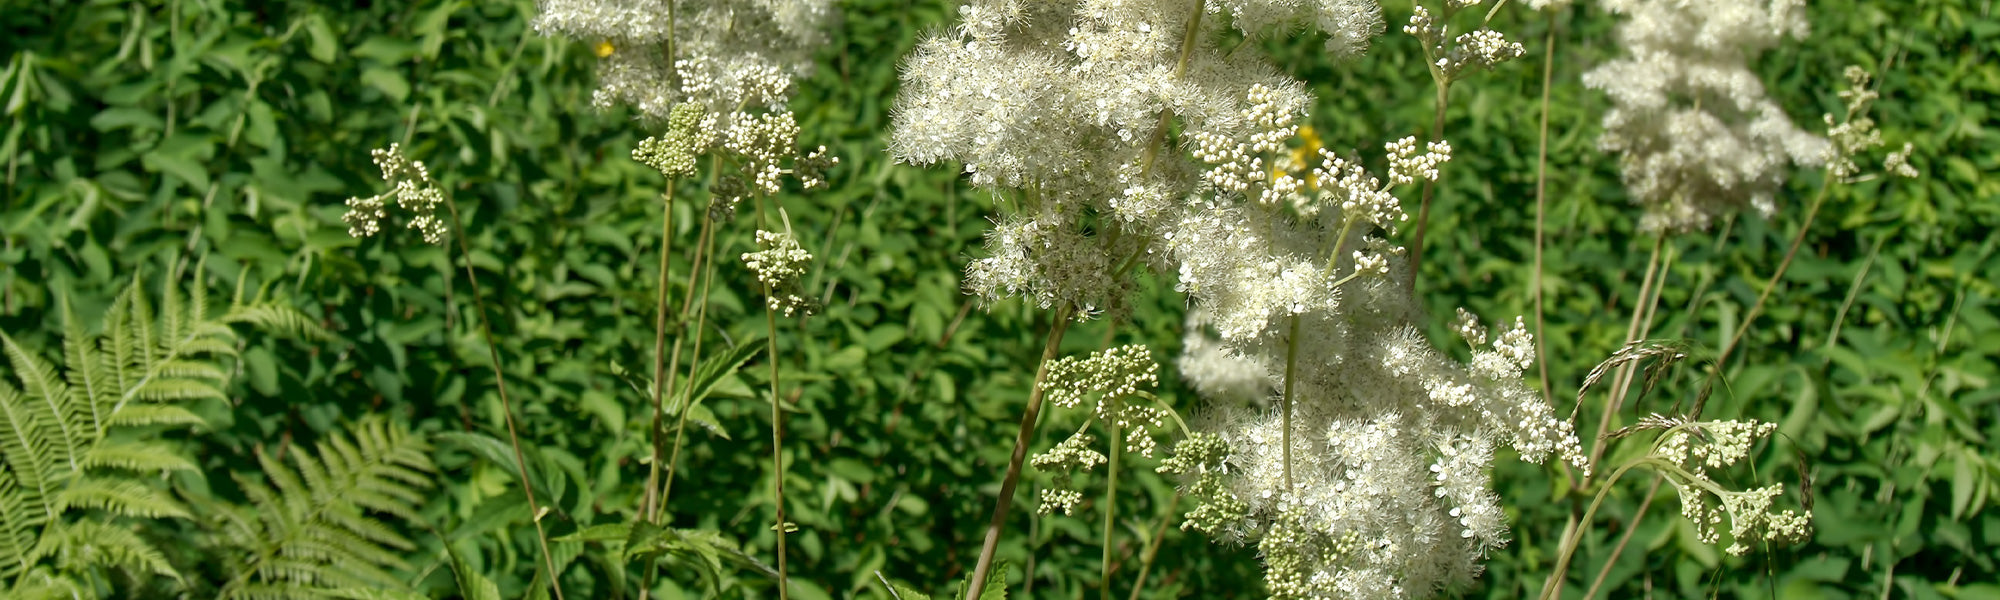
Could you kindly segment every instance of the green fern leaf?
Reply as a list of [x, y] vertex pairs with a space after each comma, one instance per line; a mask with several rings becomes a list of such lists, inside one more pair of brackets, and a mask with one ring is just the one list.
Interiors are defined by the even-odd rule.
[[[174, 471], [193, 471], [198, 468], [193, 462], [177, 453], [173, 447], [165, 443], [150, 441], [104, 441], [94, 446], [79, 461], [84, 468], [120, 469], [149, 474], [162, 474]], [[175, 409], [192, 416], [183, 409]]]
[[88, 477], [72, 482], [56, 495], [54, 504], [58, 512], [73, 508], [99, 509], [114, 515], [149, 518], [185, 518], [189, 516], [185, 509], [155, 488], [132, 480], [106, 477]]
[[[310, 330], [311, 321], [296, 310], [268, 303], [232, 307], [229, 315], [212, 315], [202, 284], [184, 296], [178, 282], [168, 281], [161, 293], [158, 313], [137, 280], [121, 291], [103, 317], [101, 333], [95, 335], [64, 298], [60, 300], [63, 329], [60, 368], [2, 331], [0, 349], [11, 369], [0, 370], [0, 485], [0, 581], [9, 582], [0, 597], [95, 596], [105, 568], [178, 578], [158, 551], [140, 536], [135, 521], [190, 516], [153, 475], [198, 468], [149, 429], [107, 440], [117, 428], [201, 426], [203, 420], [179, 404], [190, 399], [224, 398], [223, 386], [234, 369], [227, 361], [236, 355], [236, 334], [229, 323], [277, 324], [288, 332]], [[351, 544], [347, 539], [328, 538], [327, 545]], [[374, 585], [370, 581], [350, 580], [349, 584]], [[356, 525], [349, 529], [381, 535]]]
[[[82, 431], [74, 431], [73, 424], [67, 422], [65, 404], [70, 396], [67, 385], [57, 375], [54, 366], [22, 347], [10, 336], [0, 332], [0, 344], [9, 358], [26, 400], [24, 418], [37, 420], [37, 425], [46, 429], [43, 435], [48, 436], [42, 450], [48, 453], [44, 458], [48, 463], [57, 463], [56, 468], [75, 470], [74, 456], [82, 443]], [[55, 477], [56, 473], [46, 470], [43, 477]]]
[[95, 520], [79, 520], [51, 528], [51, 532], [43, 537], [37, 555], [54, 557], [59, 568], [70, 573], [94, 567], [112, 567], [161, 575], [180, 581], [181, 575], [170, 566], [163, 553], [130, 529]]
[[274, 591], [296, 595], [328, 595], [331, 590], [354, 589], [403, 590], [404, 582], [393, 572], [409, 569], [402, 557], [416, 546], [370, 514], [391, 514], [414, 520], [434, 469], [426, 442], [377, 416], [357, 422], [346, 434], [331, 434], [310, 452], [291, 451], [288, 464], [261, 451], [257, 453], [266, 480], [237, 476], [251, 507], [250, 513], [224, 520], [224, 538], [242, 545], [249, 560], [238, 568], [238, 575], [222, 591], [221, 598], [256, 598]]

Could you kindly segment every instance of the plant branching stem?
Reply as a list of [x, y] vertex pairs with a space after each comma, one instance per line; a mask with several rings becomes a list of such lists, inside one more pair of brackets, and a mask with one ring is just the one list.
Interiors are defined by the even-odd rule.
[[[1829, 180], [1818, 192], [1808, 206], [1808, 210], [1785, 255], [1755, 302], [1720, 351], [1708, 379], [1710, 384], [1719, 377], [1727, 359], [1746, 333], [1791, 263], [1816, 217], [1818, 211], [1835, 183]], [[1630, 519], [1625, 532], [1611, 550], [1606, 561], [1588, 589], [1585, 598], [1594, 596], [1608, 576], [1609, 571], [1628, 544], [1641, 519], [1645, 516], [1664, 479], [1664, 474], [1656, 473], [1640, 505]], [[1698, 419], [1704, 405], [1697, 403], [1686, 418], [1690, 420]], [[1560, 594], [1561, 581], [1555, 577], [1551, 577], [1554, 593]], [[1567, 558], [1559, 562], [1559, 568], [1566, 568]], [[1608, 480], [1604, 486], [1607, 490], [1611, 486]], [[1545, 585], [1545, 593], [1551, 589]]]
[[[1424, 244], [1427, 230], [1428, 216], [1437, 185], [1435, 180], [1427, 178], [1423, 185], [1415, 232], [1411, 245], [1411, 258], [1409, 262], [1409, 272], [1408, 289], [1414, 291], [1424, 252]], [[1434, 143], [1442, 140], [1451, 82], [1433, 68], [1436, 92], [1434, 118], [1430, 131], [1430, 142]]]
[[1593, 580], [1584, 597], [1586, 599], [1593, 598], [1601, 588], [1618, 559], [1633, 537], [1641, 520], [1645, 515], [1664, 480], [1664, 476], [1656, 474], [1634, 515], [1626, 525], [1619, 540], [1611, 549], [1606, 560]]
[[[1628, 323], [1628, 330], [1623, 344], [1629, 344], [1645, 338], [1649, 331], [1652, 311], [1664, 282], [1666, 270], [1663, 266], [1664, 233], [1656, 234], [1651, 251], [1647, 268]], [[1608, 440], [1603, 434], [1608, 432], [1613, 416], [1621, 410], [1625, 393], [1637, 362], [1628, 362], [1620, 366], [1614, 374], [1607, 403], [1601, 415], [1597, 436], [1592, 445], [1587, 464], [1596, 465], [1601, 456]]]
[[[784, 486], [783, 435], [784, 415], [782, 409], [780, 377], [777, 350], [777, 339], [776, 308], [767, 304], [767, 360], [769, 367], [772, 431], [773, 491], [776, 510], [776, 558], [778, 577], [778, 595], [781, 600], [788, 600], [787, 536], [789, 524], [786, 519], [784, 500]], [[756, 200], [760, 228], [768, 227], [763, 194], [759, 193]], [[770, 284], [765, 284], [764, 291], [766, 298], [774, 297], [775, 291]]]
[[[693, 372], [699, 365], [702, 348], [701, 333], [705, 326], [707, 290], [712, 281], [713, 268], [703, 269], [712, 250], [713, 240], [712, 221], [703, 218], [703, 228], [699, 235], [699, 245], [691, 265], [691, 273], [700, 274], [701, 281], [699, 287], [703, 290], [702, 301], [696, 310], [695, 326], [693, 330], [694, 340], [691, 356], [687, 386], [683, 391], [683, 396], [691, 395], [694, 378]], [[661, 484], [661, 491], [658, 503], [655, 507], [656, 513], [662, 513], [670, 496], [677, 469], [678, 457], [681, 450], [687, 418], [692, 406], [682, 407], [677, 418], [673, 448], [666, 461], [667, 474]], [[697, 286], [691, 281], [688, 287], [688, 299], [683, 305], [683, 320], [688, 306], [692, 305], [693, 293]], [[677, 362], [680, 344], [678, 340], [672, 361]], [[662, 517], [655, 514], [654, 520], [659, 523]]]
[[1615, 482], [1631, 469], [1645, 463], [1643, 459], [1624, 464], [1610, 474], [1605, 483], [1598, 491], [1589, 506], [1575, 522], [1578, 526], [1570, 529], [1562, 541], [1558, 556], [1550, 576], [1538, 598], [1545, 600], [1558, 597], [1566, 576], [1569, 565], [1584, 533], [1589, 530], [1588, 524]]
[[1546, 339], [1543, 279], [1547, 195], [1546, 191], [1552, 78], [1553, 72], [1556, 24], [1554, 11], [1548, 11], [1540, 109], [1536, 187], [1535, 237], [1533, 257], [1534, 267], [1531, 278], [1531, 286], [1534, 317], [1534, 342], [1541, 386], [1545, 402], [1554, 407], [1552, 382], [1549, 372]]
[[669, 178], [663, 195], [662, 244], [659, 261], [659, 273], [657, 287], [656, 332], [652, 378], [654, 384], [653, 395], [654, 413], [650, 430], [652, 459], [639, 518], [657, 524], [658, 482], [660, 474], [660, 463], [664, 459], [662, 441], [665, 396], [670, 386], [666, 380], [666, 335], [668, 319], [669, 274], [673, 235], [673, 205], [672, 201], [675, 179]]
[[979, 556], [967, 587], [967, 600], [976, 600], [980, 598], [986, 582], [1019, 478], [1026, 451], [1036, 426], [1043, 398], [1050, 364], [1056, 357], [1061, 343], [1073, 319], [1072, 308], [1066, 305], [1056, 310], [1022, 419], [992, 517], [989, 524]]
[[1285, 387], [1281, 405], [1281, 429], [1282, 457], [1285, 491], [1288, 496], [1293, 492], [1292, 430], [1291, 417], [1296, 377], [1296, 366], [1299, 343], [1300, 320], [1296, 313], [1290, 317], [1286, 359]]
[[545, 530], [540, 522], [542, 514], [529, 477], [515, 422], [498, 351], [493, 335], [489, 316], [483, 302], [483, 295], [477, 277], [466, 236], [454, 201], [446, 194], [446, 205], [452, 216], [454, 232], [461, 252], [473, 296], [473, 302], [480, 321], [481, 332], [488, 350], [491, 368], [496, 379], [496, 389], [503, 406], [503, 414], [517, 468], [517, 474], [523, 489], [549, 578], [549, 583], [557, 600], [562, 600], [563, 595]]
[[1103, 538], [1101, 580], [1101, 599], [1106, 600], [1114, 600], [1112, 585], [1112, 576], [1116, 518], [1117, 486], [1124, 444], [1120, 425], [1115, 417], [1109, 420], [1109, 436], [1110, 452], [1107, 465], [1106, 478], [1105, 507], [1103, 519]]

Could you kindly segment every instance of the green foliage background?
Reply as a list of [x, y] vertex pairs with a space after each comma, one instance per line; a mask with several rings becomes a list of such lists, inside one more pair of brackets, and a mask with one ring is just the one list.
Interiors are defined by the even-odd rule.
[[[533, 2], [51, 2], [0, 1], [0, 154], [7, 161], [0, 205], [0, 330], [54, 358], [60, 346], [59, 298], [70, 297], [79, 315], [101, 315], [128, 281], [158, 278], [206, 255], [200, 286], [265, 288], [319, 321], [332, 342], [243, 336], [227, 402], [199, 405], [206, 427], [171, 435], [200, 469], [166, 484], [178, 498], [246, 502], [231, 476], [266, 473], [262, 453], [313, 446], [378, 413], [429, 438], [437, 485], [409, 520], [389, 520], [411, 543], [395, 576], [423, 596], [455, 596], [466, 571], [484, 575], [505, 598], [529, 594], [539, 560], [461, 268], [405, 231], [356, 241], [340, 221], [344, 198], [378, 191], [367, 151], [401, 141], [458, 199], [486, 295], [552, 537], [625, 519], [645, 479], [650, 407], [619, 374], [649, 366], [662, 181], [628, 154], [649, 132], [624, 111], [592, 111], [593, 58], [587, 48], [532, 32]], [[1707, 414], [1778, 421], [1784, 436], [1755, 467], [1761, 480], [1809, 471], [1818, 534], [1810, 543], [1734, 560], [1695, 542], [1670, 496], [1659, 499], [1612, 570], [1612, 595], [2000, 598], [2000, 451], [1996, 239], [2000, 218], [2000, 139], [1989, 128], [2000, 89], [2000, 26], [1989, 1], [1813, 2], [1813, 37], [1768, 53], [1758, 62], [1772, 93], [1801, 124], [1838, 110], [1842, 67], [1863, 64], [1882, 82], [1875, 117], [1892, 147], [1912, 143], [1921, 179], [1838, 186], [1762, 317], [1725, 368], [1728, 383]], [[895, 166], [882, 148], [899, 62], [921, 33], [950, 23], [957, 6], [941, 0], [852, 0], [793, 104], [808, 143], [842, 158], [829, 191], [780, 199], [816, 260], [808, 285], [825, 303], [823, 314], [780, 324], [787, 395], [792, 574], [799, 597], [886, 597], [876, 576], [939, 592], [970, 570], [1050, 316], [1009, 302], [982, 312], [959, 292], [960, 268], [978, 249], [992, 200], [944, 170]], [[1609, 158], [1593, 147], [1605, 98], [1580, 86], [1579, 74], [1615, 53], [1608, 16], [1577, 7], [1551, 20], [1510, 5], [1493, 24], [1528, 46], [1529, 56], [1456, 87], [1446, 129], [1453, 145], [1419, 284], [1434, 315], [1462, 305], [1488, 317], [1529, 313], [1542, 40], [1552, 22], [1558, 38], [1550, 131], [1547, 362], [1561, 408], [1585, 373], [1619, 346], [1649, 254]], [[676, 528], [712, 531], [747, 555], [714, 573], [679, 554], [665, 560], [668, 595], [762, 597], [775, 591], [753, 562], [772, 560], [768, 406], [761, 355], [717, 387], [713, 429], [692, 430], [670, 511]], [[1821, 176], [1798, 173], [1773, 220], [1738, 219], [1709, 233], [1676, 238], [1654, 334], [1720, 348], [1779, 261]], [[1310, 39], [1267, 47], [1322, 99], [1312, 121], [1328, 147], [1370, 149], [1428, 126], [1431, 90], [1412, 39], [1391, 33], [1355, 63], [1331, 64]], [[1539, 589], [1573, 498], [1550, 470], [1504, 461], [1496, 480], [1516, 536], [1468, 596], [1517, 597]], [[1017, 595], [1076, 598], [1096, 586], [1100, 537], [1089, 500], [1074, 518], [1015, 515], [1001, 551]], [[1256, 597], [1262, 594], [1254, 553], [1167, 528], [1145, 597]], [[1111, 341], [1148, 343], [1163, 359], [1176, 354], [1185, 303], [1156, 277], [1130, 323], [1079, 326], [1063, 350], [1083, 353]], [[1121, 586], [1135, 586], [1136, 559], [1170, 511], [1172, 486], [1143, 468], [1121, 503]], [[726, 260], [711, 296], [710, 344], [745, 345], [765, 336], [748, 272]], [[204, 539], [221, 531], [198, 521], [147, 528], [196, 596], [213, 595], [229, 581]], [[1644, 479], [1624, 481], [1585, 540], [1568, 594], [1580, 595], [1640, 503]], [[637, 583], [615, 556], [564, 543], [580, 556], [562, 579], [572, 597], [633, 596]], [[1690, 369], [1612, 426], [1692, 395], [1703, 374]], [[1201, 409], [1167, 368], [1161, 392], [1185, 413]], [[119, 576], [99, 581], [122, 595], [176, 588]], [[1603, 395], [1586, 396], [1579, 427], [1593, 434]], [[721, 256], [750, 247], [748, 228], [727, 229]], [[693, 240], [694, 207], [683, 200], [676, 237]], [[1073, 418], [1052, 409], [1039, 450]], [[1409, 2], [1384, 2], [1391, 23], [1407, 17]], [[687, 252], [676, 251], [676, 295], [685, 283]]]

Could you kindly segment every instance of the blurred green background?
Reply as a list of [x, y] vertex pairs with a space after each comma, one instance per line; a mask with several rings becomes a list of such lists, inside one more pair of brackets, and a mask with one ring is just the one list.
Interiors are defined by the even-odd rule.
[[[205, 407], [209, 428], [182, 437], [212, 482], [257, 469], [253, 449], [309, 442], [369, 413], [386, 413], [424, 433], [465, 432], [506, 439], [461, 269], [402, 229], [357, 241], [340, 221], [344, 198], [381, 191], [368, 151], [399, 142], [456, 195], [495, 323], [523, 437], [555, 509], [543, 522], [557, 536], [628, 515], [645, 477], [650, 407], [617, 373], [649, 369], [662, 180], [629, 153], [650, 132], [627, 111], [590, 108], [594, 58], [585, 46], [535, 34], [533, 2], [7, 1], [0, 8], [0, 154], [7, 161], [0, 205], [0, 329], [54, 354], [61, 294], [89, 315], [133, 277], [157, 277], [187, 256], [206, 255], [210, 287], [270, 286], [335, 333], [329, 344], [247, 336], [231, 403]], [[1773, 96], [1808, 130], [1840, 107], [1841, 69], [1855, 63], [1877, 72], [1882, 97], [1873, 113], [1891, 148], [1911, 142], [1922, 178], [1837, 186], [1760, 320], [1730, 361], [1708, 416], [1774, 420], [1784, 434], [1735, 485], [1810, 472], [1817, 536], [1809, 543], [1733, 559], [1697, 542], [1664, 491], [1611, 571], [1609, 596], [2000, 598], [2000, 482], [1996, 228], [2000, 226], [2000, 139], [1989, 128], [2000, 91], [2000, 25], [1989, 0], [1815, 1], [1811, 38], [1768, 52], [1756, 62]], [[876, 576], [940, 592], [971, 569], [1050, 315], [1010, 302], [982, 312], [960, 290], [960, 268], [978, 252], [992, 198], [942, 169], [896, 166], [883, 149], [899, 61], [922, 33], [949, 25], [958, 9], [947, 1], [850, 0], [793, 104], [807, 146], [823, 144], [842, 159], [828, 191], [780, 198], [815, 261], [807, 286], [826, 304], [822, 314], [780, 323], [787, 398], [797, 398], [787, 431], [791, 572], [801, 598], [887, 597]], [[1548, 17], [1508, 5], [1493, 25], [1528, 46], [1528, 56], [1455, 87], [1446, 131], [1455, 151], [1436, 205], [1419, 288], [1436, 316], [1461, 305], [1491, 319], [1529, 313], [1543, 35], [1556, 28], [1545, 275], [1548, 359], [1558, 410], [1568, 410], [1581, 377], [1620, 345], [1653, 240], [1638, 234], [1612, 159], [1594, 148], [1604, 97], [1579, 85], [1580, 74], [1617, 53], [1610, 17], [1590, 6]], [[458, 594], [443, 548], [448, 544], [513, 598], [526, 594], [539, 555], [511, 469], [440, 437], [438, 494], [407, 533], [419, 544], [404, 579], [426, 596]], [[677, 527], [715, 530], [767, 562], [773, 550], [768, 404], [749, 392], [765, 385], [761, 355], [710, 400], [717, 428], [691, 430], [670, 512]], [[1653, 336], [1691, 339], [1712, 357], [1775, 269], [1822, 176], [1793, 176], [1775, 219], [1739, 218], [1710, 232], [1675, 237]], [[1329, 148], [1364, 150], [1428, 128], [1432, 90], [1413, 39], [1391, 32], [1356, 62], [1330, 63], [1312, 38], [1267, 44], [1276, 64], [1307, 81], [1320, 100], [1311, 122]], [[1221, 546], [1166, 526], [1173, 489], [1141, 459], [1120, 503], [1119, 594], [1129, 591], [1147, 542], [1166, 532], [1143, 597], [1261, 597], [1254, 549]], [[1001, 551], [1015, 596], [1076, 598], [1096, 587], [1101, 539], [1091, 498], [1071, 517], [1032, 517], [1031, 495], [1047, 477], [1030, 472]], [[1540, 589], [1573, 499], [1546, 469], [1503, 459], [1495, 478], [1515, 534], [1468, 596], [1517, 598]], [[1078, 354], [1112, 342], [1149, 344], [1163, 361], [1177, 355], [1186, 302], [1153, 276], [1131, 323], [1079, 326], [1063, 349]], [[725, 260], [710, 299], [710, 343], [761, 339], [765, 325], [745, 269]], [[1587, 535], [1566, 594], [1579, 597], [1639, 505], [1646, 477], [1623, 481]], [[190, 582], [170, 593], [204, 597], [225, 577], [203, 558], [190, 524], [151, 529]], [[585, 552], [562, 580], [571, 597], [634, 596], [623, 564]], [[1691, 368], [1612, 421], [1615, 427], [1692, 395], [1703, 374]], [[693, 564], [669, 563], [667, 595], [711, 593]], [[770, 580], [741, 571], [723, 597], [772, 596]], [[1161, 392], [1185, 414], [1201, 406], [1166, 368]], [[1037, 452], [1080, 416], [1051, 409]], [[751, 247], [748, 227], [723, 230], [722, 257]], [[1604, 397], [1586, 396], [1578, 427], [1593, 435]], [[683, 200], [677, 235], [692, 241], [696, 207]], [[675, 289], [688, 272], [686, 242], [676, 248]], [[1390, 23], [1408, 18], [1410, 2], [1386, 1]]]

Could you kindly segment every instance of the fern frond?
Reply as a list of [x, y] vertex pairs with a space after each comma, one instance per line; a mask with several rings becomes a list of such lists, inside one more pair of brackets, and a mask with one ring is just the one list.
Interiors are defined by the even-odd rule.
[[176, 427], [181, 426], [204, 425], [206, 421], [197, 415], [181, 407], [168, 404], [139, 404], [126, 406], [110, 416], [105, 423], [106, 427], [168, 426]]
[[42, 426], [48, 428], [44, 435], [52, 436], [42, 450], [48, 453], [48, 459], [72, 470], [76, 468], [74, 457], [83, 442], [83, 432], [74, 430], [65, 413], [71, 412], [64, 406], [70, 397], [68, 386], [57, 374], [55, 367], [18, 344], [12, 337], [0, 331], [0, 342], [11, 363], [28, 406]]
[[120, 568], [137, 573], [148, 573], [166, 576], [178, 581], [182, 580], [180, 574], [172, 568], [163, 553], [130, 529], [95, 520], [81, 520], [52, 527], [37, 549], [37, 555], [54, 557], [59, 570], [76, 572], [98, 567]]
[[[58, 472], [58, 453], [49, 449], [51, 436], [45, 433], [54, 417], [36, 411], [37, 406], [4, 382], [0, 382], [0, 454], [8, 468], [9, 480], [16, 488], [15, 501], [19, 508], [10, 512], [10, 517], [17, 517], [20, 525], [37, 528], [55, 514], [49, 502], [53, 494]], [[0, 569], [0, 576], [10, 577], [20, 571], [11, 565]], [[22, 530], [9, 530], [6, 534], [18, 534]]]
[[252, 325], [265, 332], [294, 337], [305, 340], [322, 341], [331, 339], [332, 335], [310, 316], [294, 308], [273, 304], [234, 305], [219, 321], [224, 323]]
[[24, 495], [11, 471], [0, 470], [0, 580], [11, 580], [16, 574], [33, 567], [33, 550], [36, 543], [35, 534], [46, 520], [46, 514], [40, 510], [39, 501], [32, 501]]
[[63, 573], [59, 573], [45, 568], [38, 568], [21, 577], [8, 592], [8, 597], [14, 600], [72, 600], [94, 596], [94, 590]]
[[[63, 336], [60, 368], [1, 331], [0, 348], [8, 368], [0, 368], [0, 579], [16, 586], [0, 596], [15, 597], [70, 589], [68, 582], [86, 582], [85, 595], [94, 595], [101, 576], [88, 571], [109, 567], [179, 577], [126, 519], [187, 518], [190, 513], [157, 481], [143, 476], [198, 468], [172, 446], [157, 441], [148, 430], [106, 441], [113, 428], [198, 426], [203, 420], [180, 404], [193, 399], [222, 399], [237, 351], [233, 322], [275, 325], [284, 332], [317, 331], [297, 310], [270, 304], [233, 305], [229, 314], [214, 315], [201, 282], [185, 295], [178, 281], [168, 281], [160, 293], [157, 313], [140, 280], [123, 289], [103, 317], [102, 332], [95, 335], [64, 298], [61, 302]], [[347, 535], [381, 536], [379, 531], [357, 527], [341, 530]], [[359, 542], [387, 548], [383, 540], [360, 537]], [[347, 555], [331, 554], [311, 560], [316, 564]], [[332, 546], [354, 542], [328, 537]]]
[[[149, 441], [109, 441], [101, 442], [89, 450], [79, 461], [85, 469], [101, 468], [106, 469], [120, 469], [148, 474], [162, 474], [174, 471], [195, 471], [197, 467], [194, 462], [178, 454], [171, 445]], [[177, 408], [191, 417], [192, 413]]]
[[249, 559], [220, 594], [224, 598], [255, 598], [275, 594], [282, 596], [329, 596], [336, 590], [401, 590], [405, 584], [393, 572], [409, 568], [401, 557], [416, 546], [393, 528], [370, 516], [372, 512], [416, 520], [416, 506], [424, 500], [423, 490], [431, 486], [427, 473], [434, 471], [425, 441], [380, 417], [370, 417], [355, 424], [347, 434], [330, 434], [309, 453], [302, 450], [290, 454], [289, 465], [260, 451], [256, 454], [266, 477], [261, 481], [241, 476], [237, 478], [254, 512], [224, 521], [226, 538], [242, 544]]
[[185, 518], [189, 516], [185, 508], [155, 488], [129, 479], [105, 477], [88, 477], [71, 483], [55, 496], [55, 505], [59, 512], [71, 508], [83, 508], [103, 510], [114, 515], [149, 518]]
[[93, 437], [102, 437], [105, 427], [105, 415], [119, 395], [108, 358], [99, 351], [97, 339], [89, 335], [82, 322], [74, 313], [71, 303], [65, 297], [60, 304], [64, 325], [64, 360], [67, 367], [65, 375], [71, 388], [82, 396], [73, 401], [72, 409], [86, 413]]

